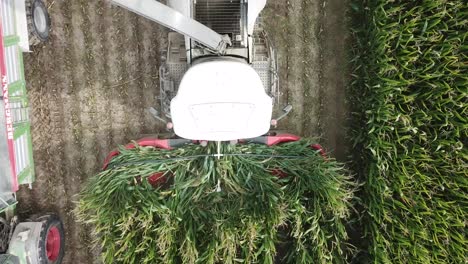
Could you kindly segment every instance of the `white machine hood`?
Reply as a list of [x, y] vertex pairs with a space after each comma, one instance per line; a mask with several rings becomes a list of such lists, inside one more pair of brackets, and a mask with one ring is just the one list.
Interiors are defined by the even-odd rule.
[[272, 98], [266, 94], [260, 77], [252, 67], [243, 61], [231, 58], [223, 57], [212, 59], [194, 64], [186, 73], [181, 81], [177, 95], [171, 102], [171, 115], [175, 133], [181, 137], [194, 140], [225, 141], [261, 136], [269, 131], [273, 105]]

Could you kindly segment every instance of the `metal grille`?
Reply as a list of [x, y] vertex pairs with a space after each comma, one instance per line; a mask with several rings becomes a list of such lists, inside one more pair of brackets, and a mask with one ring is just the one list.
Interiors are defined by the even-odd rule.
[[261, 27], [257, 26], [255, 30], [254, 31], [253, 37], [254, 49], [254, 61], [266, 61], [270, 60], [270, 55], [268, 51], [269, 48], [267, 44], [267, 41], [263, 32], [263, 30]]
[[10, 108], [12, 119], [13, 124], [17, 124], [27, 122], [29, 121], [29, 108], [21, 102], [11, 102], [10, 104]]
[[277, 68], [277, 64], [276, 57], [274, 49], [270, 45], [270, 41], [267, 36], [263, 28], [263, 20], [261, 15], [257, 19], [253, 35], [253, 57], [252, 66], [257, 72], [261, 78], [266, 92], [277, 100], [279, 99], [278, 81]]
[[8, 36], [15, 35], [15, 27], [14, 23], [15, 19], [14, 18], [14, 0], [0, 0], [1, 10], [1, 18], [3, 33], [4, 36]]
[[16, 175], [18, 175], [25, 169], [30, 165], [29, 154], [27, 151], [29, 148], [28, 134], [25, 133], [16, 139], [15, 138], [14, 145], [15, 156], [16, 166]]
[[168, 71], [169, 71], [169, 75], [171, 79], [174, 83], [174, 87], [176, 91], [178, 90], [180, 83], [181, 80], [188, 68], [188, 67], [187, 63], [183, 62], [185, 63], [167, 63]]
[[17, 45], [13, 45], [15, 46], [10, 46], [5, 48], [5, 53], [7, 68], [7, 76], [8, 84], [11, 84], [19, 80], [20, 80], [20, 65], [19, 60], [18, 49]]
[[258, 74], [259, 75], [261, 79], [266, 92], [269, 94], [271, 93], [271, 66], [269, 61], [253, 61], [252, 66]]
[[242, 18], [241, 13], [242, 5], [240, 0], [197, 0], [195, 7], [195, 19], [220, 34], [227, 34], [232, 38], [233, 47], [241, 47], [242, 37], [241, 22]]

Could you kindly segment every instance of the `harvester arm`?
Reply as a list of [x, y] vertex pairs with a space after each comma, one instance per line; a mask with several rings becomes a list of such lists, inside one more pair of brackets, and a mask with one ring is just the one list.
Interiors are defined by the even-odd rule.
[[112, 3], [127, 9], [137, 14], [163, 25], [181, 34], [189, 37], [223, 55], [228, 44], [231, 45], [230, 37], [221, 35], [204, 25], [191, 18], [185, 16], [181, 13], [155, 0], [111, 0]]

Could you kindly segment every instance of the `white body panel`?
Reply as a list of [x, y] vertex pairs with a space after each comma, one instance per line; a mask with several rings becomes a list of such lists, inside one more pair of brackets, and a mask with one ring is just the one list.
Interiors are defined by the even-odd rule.
[[21, 259], [20, 263], [38, 263], [40, 258], [38, 248], [41, 239], [42, 223], [40, 222], [22, 222], [17, 225], [14, 230], [9, 246], [7, 253], [12, 255], [17, 256]]
[[16, 32], [20, 39], [18, 45], [24, 53], [25, 52], [29, 52], [30, 50], [29, 40], [29, 36], [27, 20], [25, 2], [24, 0], [16, 0], [15, 2], [15, 6], [16, 28]]
[[191, 17], [191, 12], [192, 0], [168, 0], [167, 3], [168, 6], [176, 10], [182, 14], [187, 17]]
[[253, 34], [254, 30], [255, 23], [259, 15], [264, 8], [267, 2], [267, 0], [256, 0], [252, 1], [249, 1], [248, 4], [248, 34], [251, 35]]
[[261, 79], [254, 69], [245, 62], [224, 58], [195, 64], [188, 70], [181, 81], [177, 95], [171, 102], [171, 115], [174, 126], [174, 130], [177, 135], [184, 138], [195, 140], [226, 141], [261, 136], [269, 131], [273, 104], [272, 99], [265, 92]]

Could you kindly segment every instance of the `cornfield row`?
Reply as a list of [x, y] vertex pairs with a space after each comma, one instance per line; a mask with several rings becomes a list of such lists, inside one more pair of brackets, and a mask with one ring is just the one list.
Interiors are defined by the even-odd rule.
[[353, 79], [351, 89], [355, 123], [352, 133], [357, 151], [354, 157], [364, 184], [362, 193], [365, 218], [365, 233], [368, 243], [367, 249], [372, 263], [467, 263], [468, 180], [467, 173], [468, 153], [466, 149], [468, 132], [468, 5], [466, 1], [456, 0], [394, 1], [380, 0], [361, 2], [353, 6], [357, 17], [353, 23], [353, 31], [356, 41], [353, 59]]

